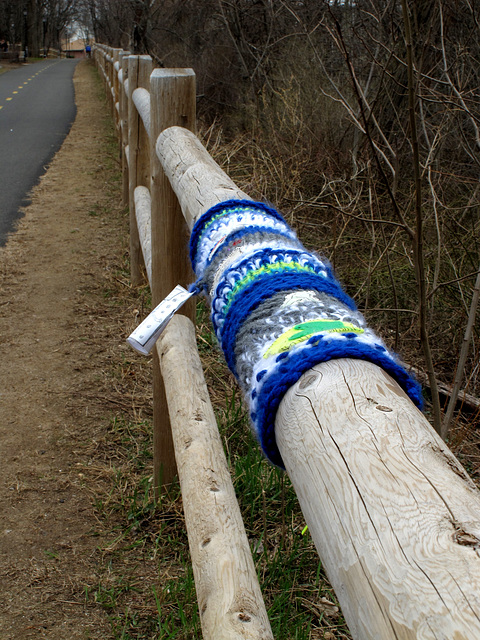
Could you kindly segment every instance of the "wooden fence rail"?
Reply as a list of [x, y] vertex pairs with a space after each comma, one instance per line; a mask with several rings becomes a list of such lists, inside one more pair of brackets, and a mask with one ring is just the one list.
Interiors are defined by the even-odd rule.
[[[354, 639], [432, 639], [471, 640], [480, 636], [480, 494], [462, 467], [396, 382], [376, 365], [359, 360], [339, 359], [314, 366], [286, 393], [278, 411], [275, 426], [277, 444], [296, 491], [309, 529]], [[200, 216], [213, 205], [230, 199], [249, 199], [215, 163], [193, 132], [195, 93], [192, 70], [151, 69], [151, 60], [97, 44], [94, 56], [104, 79], [119, 132], [123, 171], [130, 176], [124, 194], [130, 205], [132, 237], [137, 237], [131, 246], [132, 281], [139, 282], [141, 248], [155, 303], [177, 285], [192, 282], [185, 249], [189, 230]], [[226, 466], [194, 344], [192, 323], [179, 315], [172, 320], [157, 345], [158, 365], [163, 374], [165, 392], [159, 374], [153, 390], [159, 408], [155, 420], [155, 474], [168, 483], [176, 471], [169, 443], [172, 436], [182, 490], [204, 638], [271, 638], [271, 633], [254, 571], [251, 556]], [[168, 408], [172, 424], [164, 420]]]

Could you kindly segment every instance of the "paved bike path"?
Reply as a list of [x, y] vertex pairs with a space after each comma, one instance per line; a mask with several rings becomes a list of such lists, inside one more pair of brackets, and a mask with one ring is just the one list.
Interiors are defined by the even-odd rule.
[[57, 152], [70, 129], [76, 114], [73, 81], [73, 73], [78, 60], [64, 59], [62, 60], [49, 60], [27, 65], [0, 75], [0, 246], [4, 246], [9, 232], [14, 230], [16, 221], [21, 216], [20, 208], [28, 203], [28, 194], [45, 170], [53, 155]]

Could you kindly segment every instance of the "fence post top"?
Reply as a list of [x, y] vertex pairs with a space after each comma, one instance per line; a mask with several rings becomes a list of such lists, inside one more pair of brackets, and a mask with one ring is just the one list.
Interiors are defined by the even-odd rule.
[[194, 70], [190, 68], [155, 68], [152, 72], [150, 78], [163, 78], [181, 76], [187, 77], [190, 76], [195, 76]]
[[148, 60], [152, 60], [151, 56], [145, 54], [141, 55], [131, 54], [127, 54], [127, 56], [129, 59]]

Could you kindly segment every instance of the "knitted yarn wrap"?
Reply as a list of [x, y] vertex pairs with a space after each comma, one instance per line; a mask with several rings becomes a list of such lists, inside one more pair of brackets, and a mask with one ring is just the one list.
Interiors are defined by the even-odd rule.
[[284, 467], [275, 439], [275, 419], [277, 410], [286, 391], [308, 370], [318, 363], [337, 358], [353, 358], [367, 360], [381, 367], [396, 380], [417, 406], [422, 407], [421, 390], [417, 382], [408, 374], [397, 357], [368, 326], [352, 299], [345, 294], [335, 277], [328, 261], [306, 250], [281, 215], [263, 203], [231, 199], [213, 207], [196, 222], [190, 238], [190, 258], [197, 277], [196, 288], [205, 294], [211, 306], [211, 317], [215, 333], [229, 367], [237, 379], [247, 402], [254, 432], [267, 458], [275, 465]]

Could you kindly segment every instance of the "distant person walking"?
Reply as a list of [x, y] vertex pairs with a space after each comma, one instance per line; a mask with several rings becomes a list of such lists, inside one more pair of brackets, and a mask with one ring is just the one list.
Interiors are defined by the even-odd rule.
[[91, 56], [91, 46], [89, 45], [88, 44], [85, 48], [86, 55], [89, 59]]
[[4, 38], [0, 39], [0, 52], [5, 53], [3, 52], [8, 52], [8, 44]]

